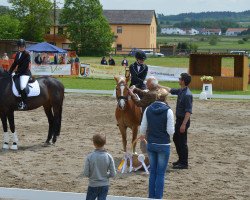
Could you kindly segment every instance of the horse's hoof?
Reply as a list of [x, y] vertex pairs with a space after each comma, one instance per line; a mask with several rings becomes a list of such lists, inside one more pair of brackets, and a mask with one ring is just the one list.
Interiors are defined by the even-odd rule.
[[10, 149], [13, 150], [18, 150], [17, 144], [12, 144], [14, 145], [11, 145]]
[[4, 143], [2, 149], [7, 150], [9, 149], [9, 145], [6, 143]]

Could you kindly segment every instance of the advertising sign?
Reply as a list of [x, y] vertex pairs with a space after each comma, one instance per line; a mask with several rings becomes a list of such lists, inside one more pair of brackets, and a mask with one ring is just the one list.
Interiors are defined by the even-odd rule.
[[71, 75], [71, 66], [70, 64], [50, 65], [45, 65], [41, 64], [43, 65], [31, 65], [31, 73], [34, 75]]

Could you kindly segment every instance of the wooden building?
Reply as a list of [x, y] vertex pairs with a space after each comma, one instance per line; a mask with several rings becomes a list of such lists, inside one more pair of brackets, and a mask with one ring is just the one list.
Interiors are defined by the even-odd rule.
[[[203, 75], [209, 76], [213, 76], [214, 80], [212, 83], [213, 85], [213, 89], [218, 90], [247, 90], [248, 84], [248, 76], [249, 72], [248, 61], [248, 57], [244, 55], [229, 54], [207, 53], [195, 53], [190, 55], [189, 72], [192, 77], [192, 81], [189, 88], [197, 89], [201, 89], [203, 84], [200, 79]], [[222, 76], [222, 68], [221, 64], [222, 62], [222, 58], [229, 58], [234, 58], [234, 76], [230, 77]]]

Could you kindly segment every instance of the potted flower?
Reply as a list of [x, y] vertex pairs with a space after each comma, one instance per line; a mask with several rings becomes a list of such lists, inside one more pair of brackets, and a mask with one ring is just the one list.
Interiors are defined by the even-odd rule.
[[211, 84], [213, 80], [213, 77], [211, 76], [204, 76], [206, 75], [203, 76], [199, 79], [204, 83], [206, 83]]

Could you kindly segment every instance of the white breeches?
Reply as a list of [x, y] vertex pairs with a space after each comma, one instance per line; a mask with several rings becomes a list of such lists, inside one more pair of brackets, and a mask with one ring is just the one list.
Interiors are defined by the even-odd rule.
[[23, 75], [21, 76], [20, 77], [20, 89], [22, 90], [26, 88], [24, 87], [26, 87], [30, 77], [31, 76]]

